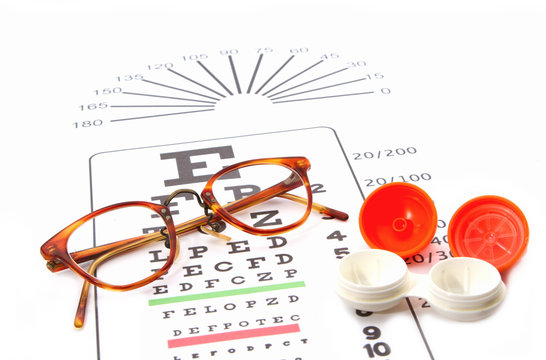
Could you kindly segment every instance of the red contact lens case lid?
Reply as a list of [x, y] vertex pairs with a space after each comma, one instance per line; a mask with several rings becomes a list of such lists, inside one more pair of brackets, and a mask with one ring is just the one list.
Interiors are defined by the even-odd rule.
[[426, 192], [414, 185], [407, 183], [396, 182], [381, 186], [369, 195], [365, 200], [360, 210], [359, 219], [360, 230], [367, 244], [372, 248], [388, 250], [397, 254], [402, 257], [409, 256], [417, 253], [430, 243], [436, 231], [437, 223], [437, 213], [433, 202]]
[[462, 256], [479, 258], [488, 262], [494, 266], [500, 271], [506, 270], [518, 261], [524, 253], [528, 243], [529, 233], [528, 223], [522, 211], [512, 202], [502, 197], [489, 195], [475, 198], [468, 201], [457, 210], [451, 219], [448, 229], [448, 239], [450, 248], [454, 256]]

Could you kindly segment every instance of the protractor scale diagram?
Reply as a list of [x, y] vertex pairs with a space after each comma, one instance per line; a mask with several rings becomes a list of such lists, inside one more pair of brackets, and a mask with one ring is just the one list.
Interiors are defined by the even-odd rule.
[[374, 65], [368, 63], [365, 57], [347, 57], [337, 52], [317, 52], [305, 47], [280, 50], [269, 48], [258, 48], [250, 50], [231, 49], [181, 55], [171, 61], [142, 65], [140, 71], [112, 76], [112, 81], [91, 91], [91, 95], [79, 107], [81, 121], [71, 124], [75, 127], [95, 127], [111, 123], [123, 123], [153, 119], [194, 116], [200, 113], [214, 111], [237, 98], [237, 106], [259, 102], [279, 106], [292, 103], [308, 104], [319, 101], [334, 101], [352, 97], [366, 97], [390, 94], [391, 90], [385, 83], [385, 75]]

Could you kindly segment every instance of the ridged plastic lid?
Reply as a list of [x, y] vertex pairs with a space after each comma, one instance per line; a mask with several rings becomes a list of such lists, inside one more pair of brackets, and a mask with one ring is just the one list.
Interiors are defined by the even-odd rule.
[[448, 239], [450, 248], [454, 256], [474, 257], [487, 261], [502, 272], [510, 267], [518, 261], [524, 253], [528, 243], [529, 231], [528, 224], [522, 211], [512, 202], [502, 197], [488, 195], [475, 198], [462, 205], [455, 213], [451, 219], [448, 229]]
[[369, 195], [365, 200], [361, 208], [359, 218], [360, 230], [366, 242], [371, 248], [387, 250], [395, 253], [402, 257], [414, 255], [427, 246], [435, 235], [437, 224], [437, 213], [433, 202], [426, 192], [415, 185], [407, 183], [396, 182], [381, 186]]

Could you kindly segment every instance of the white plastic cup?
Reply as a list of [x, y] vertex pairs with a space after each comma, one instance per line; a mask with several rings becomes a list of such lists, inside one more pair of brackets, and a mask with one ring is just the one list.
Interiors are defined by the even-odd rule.
[[430, 271], [428, 279], [428, 294], [427, 299], [433, 309], [446, 316], [457, 320], [468, 321], [481, 319], [490, 315], [501, 303], [505, 294], [505, 286], [497, 269], [489, 263], [479, 259], [467, 257], [457, 257], [435, 264]]
[[351, 307], [364, 311], [382, 311], [397, 305], [405, 296], [411, 286], [410, 276], [405, 262], [397, 255], [389, 251], [374, 249], [370, 249], [353, 253], [345, 257], [339, 266], [338, 286], [337, 293]]

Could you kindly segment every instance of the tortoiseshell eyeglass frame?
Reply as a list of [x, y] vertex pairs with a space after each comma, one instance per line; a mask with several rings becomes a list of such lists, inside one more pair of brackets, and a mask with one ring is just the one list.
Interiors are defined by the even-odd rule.
[[[164, 275], [172, 265], [178, 254], [179, 248], [177, 236], [209, 225], [213, 229], [206, 232], [215, 235], [217, 229], [215, 225], [221, 220], [245, 232], [255, 235], [266, 236], [284, 233], [297, 228], [305, 222], [313, 209], [327, 216], [341, 220], [348, 220], [348, 215], [343, 212], [312, 202], [312, 192], [307, 173], [310, 168], [310, 161], [304, 157], [286, 157], [284, 158], [269, 158], [244, 161], [224, 168], [210, 178], [201, 193], [201, 198], [192, 190], [181, 189], [174, 192], [162, 204], [140, 201], [125, 202], [111, 205], [92, 212], [63, 229], [42, 245], [40, 250], [49, 270], [55, 272], [69, 268], [85, 280], [75, 322], [76, 327], [82, 327], [88, 289], [90, 284], [109, 290], [123, 291], [132, 290], [146, 285]], [[84, 223], [102, 214], [118, 209], [135, 206], [146, 207], [160, 216], [167, 226], [163, 230], [71, 253], [67, 249], [67, 243], [71, 234]], [[104, 261], [155, 241], [165, 241], [169, 248], [169, 255], [163, 266], [146, 278], [130, 284], [116, 285], [104, 282], [94, 276], [97, 267]], [[212, 190], [213, 183], [219, 178], [227, 173], [241, 168], [256, 165], [279, 165], [291, 170], [293, 174], [283, 181], [268, 188], [223, 206], [217, 202]], [[230, 214], [251, 207], [275, 197], [280, 197], [303, 204], [306, 208], [302, 218], [291, 224], [281, 227], [272, 229], [254, 228], [243, 223]], [[181, 192], [192, 193], [204, 209], [204, 215], [175, 226], [168, 206], [170, 201]], [[289, 191], [304, 185], [307, 199], [288, 193]], [[87, 271], [77, 264], [93, 261]]]

